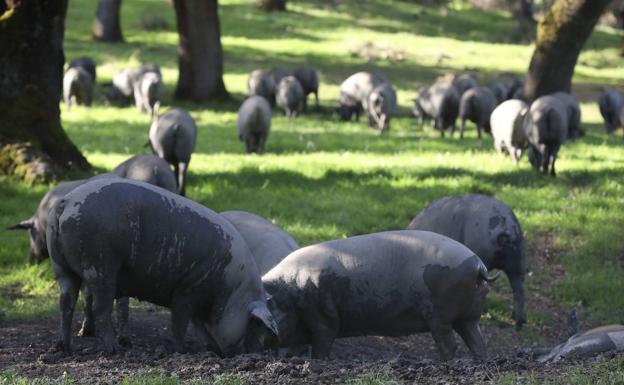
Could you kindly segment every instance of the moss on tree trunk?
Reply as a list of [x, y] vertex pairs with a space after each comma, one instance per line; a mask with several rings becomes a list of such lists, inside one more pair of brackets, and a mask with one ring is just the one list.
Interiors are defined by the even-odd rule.
[[0, 41], [0, 122], [0, 170], [31, 180], [43, 179], [48, 180], [55, 177], [58, 171], [65, 169], [88, 169], [90, 166], [78, 149], [72, 143], [61, 126], [59, 102], [61, 96], [64, 58], [63, 48], [64, 20], [67, 7], [67, 0], [16, 0], [10, 3], [0, 19], [0, 27], [2, 34]]
[[611, 0], [557, 0], [542, 21], [538, 24], [536, 47], [531, 60], [526, 78], [524, 90], [524, 96], [529, 102], [540, 96], [559, 91], [570, 91], [573, 73], [581, 49], [593, 30], [599, 18]]

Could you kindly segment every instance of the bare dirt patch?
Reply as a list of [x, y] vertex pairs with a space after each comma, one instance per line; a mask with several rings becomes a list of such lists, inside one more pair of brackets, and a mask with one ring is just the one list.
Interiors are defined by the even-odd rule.
[[[131, 309], [130, 329], [132, 345], [119, 354], [108, 356], [103, 353], [97, 339], [73, 337], [74, 353], [68, 356], [51, 352], [58, 333], [57, 317], [0, 324], [0, 370], [11, 369], [24, 376], [35, 378], [44, 377], [57, 378], [66, 373], [80, 383], [92, 384], [117, 383], [129, 375], [156, 369], [178, 376], [181, 380], [202, 379], [208, 380], [222, 373], [243, 373], [252, 384], [337, 384], [369, 372], [382, 372], [405, 383], [432, 384], [495, 384], [503, 374], [525, 375], [529, 374], [544, 379], [553, 379], [573, 367], [592, 365], [608, 359], [613, 355], [601, 356], [584, 362], [566, 361], [556, 364], [540, 365], [518, 354], [518, 348], [557, 344], [566, 338], [565, 323], [569, 309], [557, 304], [549, 295], [549, 287], [564, 275], [564, 270], [557, 263], [559, 250], [554, 247], [554, 235], [546, 233], [537, 236], [529, 249], [532, 266], [538, 266], [543, 271], [537, 277], [527, 280], [527, 306], [531, 311], [547, 313], [542, 323], [528, 325], [521, 331], [516, 331], [510, 324], [486, 319], [482, 322], [482, 330], [487, 341], [490, 358], [487, 363], [475, 363], [464, 345], [457, 338], [459, 347], [457, 358], [447, 363], [440, 362], [430, 333], [399, 338], [379, 337], [346, 338], [336, 341], [330, 360], [313, 360], [305, 358], [276, 358], [268, 354], [248, 354], [229, 359], [223, 359], [202, 349], [194, 332], [190, 331], [187, 337], [187, 354], [167, 354], [162, 343], [168, 335], [169, 313], [151, 305], [141, 304]], [[74, 333], [79, 329], [79, 314], [74, 324]], [[493, 289], [505, 291], [506, 284]]]

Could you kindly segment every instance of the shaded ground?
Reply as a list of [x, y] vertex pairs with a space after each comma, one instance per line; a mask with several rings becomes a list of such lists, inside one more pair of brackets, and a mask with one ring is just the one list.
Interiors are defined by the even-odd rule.
[[[210, 352], [201, 352], [192, 332], [187, 339], [189, 354], [166, 354], [161, 341], [167, 333], [164, 327], [168, 322], [167, 313], [143, 309], [133, 311], [131, 326], [133, 346], [119, 355], [107, 356], [100, 351], [96, 338], [73, 338], [74, 354], [69, 356], [49, 352], [55, 341], [57, 329], [56, 319], [42, 319], [30, 322], [12, 323], [0, 327], [0, 368], [12, 368], [21, 375], [32, 378], [50, 377], [56, 379], [65, 373], [79, 382], [91, 384], [116, 383], [130, 375], [155, 369], [174, 374], [182, 380], [207, 379], [223, 373], [238, 373], [248, 376], [250, 383], [279, 384], [338, 383], [365, 373], [380, 372], [402, 381], [424, 384], [446, 384], [497, 383], [500, 376], [506, 373], [521, 374], [532, 372], [545, 379], [556, 378], [560, 372], [569, 371], [571, 366], [580, 368], [606, 360], [612, 356], [601, 356], [585, 362], [565, 362], [542, 366], [516, 354], [516, 347], [521, 343], [527, 343], [528, 339], [510, 328], [502, 328], [486, 323], [483, 328], [490, 350], [490, 361], [486, 364], [478, 364], [472, 361], [464, 346], [460, 346], [458, 358], [448, 363], [439, 363], [431, 336], [427, 334], [401, 338], [364, 337], [343, 339], [336, 343], [330, 360], [324, 361], [299, 358], [277, 359], [267, 355], [244, 355], [229, 359], [220, 359]], [[551, 336], [546, 336], [553, 343], [556, 339]]]

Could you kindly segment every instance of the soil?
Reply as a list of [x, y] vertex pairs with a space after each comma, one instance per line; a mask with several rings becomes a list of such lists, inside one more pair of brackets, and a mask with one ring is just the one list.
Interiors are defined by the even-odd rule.
[[[176, 376], [183, 380], [204, 380], [204, 384], [220, 374], [235, 373], [244, 375], [250, 384], [332, 384], [341, 383], [367, 373], [380, 373], [404, 383], [431, 384], [494, 384], [505, 374], [532, 376], [543, 380], [554, 379], [570, 369], [593, 365], [612, 358], [613, 354], [594, 357], [584, 361], [562, 361], [554, 364], [542, 365], [519, 353], [522, 348], [555, 345], [567, 338], [567, 317], [570, 310], [554, 302], [548, 295], [549, 286], [543, 283], [560, 279], [565, 272], [556, 262], [557, 251], [551, 234], [541, 234], [535, 237], [531, 248], [532, 264], [544, 267], [542, 273], [530, 275], [527, 279], [527, 309], [543, 315], [543, 322], [532, 322], [519, 332], [505, 320], [484, 317], [482, 328], [489, 350], [488, 363], [475, 363], [466, 348], [459, 340], [457, 358], [449, 362], [440, 362], [432, 337], [429, 333], [397, 338], [383, 337], [362, 337], [339, 339], [335, 343], [329, 360], [316, 360], [298, 357], [276, 358], [268, 354], [250, 354], [224, 359], [202, 349], [194, 332], [190, 330], [187, 336], [187, 354], [167, 354], [163, 342], [168, 335], [168, 311], [143, 303], [132, 303], [130, 329], [132, 346], [115, 355], [104, 355], [96, 338], [73, 337], [73, 354], [67, 356], [52, 351], [51, 347], [55, 344], [59, 325], [57, 317], [25, 321], [0, 322], [0, 370], [9, 369], [29, 378], [59, 378], [65, 374], [82, 384], [109, 384], [118, 383], [127, 376], [156, 369]], [[502, 297], [511, 300], [505, 282], [498, 282], [492, 290], [503, 292]], [[74, 332], [78, 331], [80, 314], [75, 319]], [[582, 324], [582, 328], [593, 326]]]

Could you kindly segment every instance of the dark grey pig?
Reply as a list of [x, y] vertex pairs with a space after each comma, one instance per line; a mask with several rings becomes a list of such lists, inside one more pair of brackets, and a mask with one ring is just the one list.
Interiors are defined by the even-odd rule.
[[260, 96], [251, 96], [243, 102], [239, 110], [237, 125], [238, 125], [239, 139], [245, 143], [246, 152], [250, 153], [254, 152], [260, 154], [264, 152], [265, 148], [265, 144], [269, 134], [271, 125], [271, 108], [267, 100]]
[[140, 77], [137, 82], [134, 83], [134, 90], [133, 92], [136, 106], [140, 112], [147, 112], [153, 117], [157, 115], [159, 106], [162, 99], [163, 99], [165, 90], [162, 78], [157, 72], [147, 72]]
[[456, 346], [453, 330], [458, 332], [476, 358], [486, 359], [486, 347], [479, 327], [479, 323], [487, 291], [487, 268], [472, 251], [452, 239], [430, 232], [405, 230], [370, 234], [326, 242], [302, 248], [294, 252], [263, 276], [262, 281], [272, 298], [269, 302], [280, 329], [279, 346], [288, 347], [311, 343], [313, 358], [328, 358], [334, 338], [368, 335], [399, 336], [431, 331], [442, 358], [447, 361], [455, 355]]
[[382, 133], [386, 131], [390, 128], [390, 120], [396, 111], [397, 103], [396, 93], [390, 84], [386, 82], [381, 84], [374, 88], [369, 95], [365, 104], [364, 109], [367, 114], [369, 121], [369, 125], [377, 129]]
[[315, 98], [315, 106], [318, 111], [319, 105], [318, 91], [319, 85], [319, 77], [317, 71], [312, 67], [308, 65], [302, 65], [294, 70], [293, 74], [301, 84], [303, 88], [305, 96], [304, 101], [304, 111], [307, 112], [307, 100], [309, 94], [314, 94]]
[[478, 138], [481, 139], [481, 131], [490, 132], [490, 118], [492, 111], [497, 107], [497, 99], [493, 92], [488, 87], [476, 87], [468, 90], [463, 94], [460, 100], [459, 111], [459, 117], [461, 121], [460, 138], [463, 138], [466, 120], [469, 120], [475, 124], [477, 129]]
[[185, 195], [185, 180], [187, 171], [196, 142], [197, 132], [197, 127], [195, 122], [188, 112], [180, 108], [173, 108], [161, 115], [155, 117], [150, 127], [149, 134], [149, 142], [153, 152], [171, 164], [174, 168], [179, 191], [181, 195]]
[[610, 89], [605, 91], [601, 94], [598, 102], [601, 115], [602, 115], [607, 133], [611, 133], [618, 128], [623, 126], [622, 121], [622, 113], [624, 110], [624, 96], [616, 90]]
[[219, 213], [224, 217], [235, 227], [245, 240], [253, 255], [261, 275], [263, 275], [275, 266], [288, 255], [299, 248], [297, 242], [288, 234], [280, 228], [271, 222], [253, 213], [242, 211], [227, 211]]
[[452, 83], [459, 93], [460, 97], [467, 91], [472, 88], [476, 88], [478, 85], [475, 79], [471, 75], [467, 74], [463, 74], [456, 77], [452, 80]]
[[277, 86], [283, 78], [293, 75], [292, 71], [282, 67], [275, 67], [277, 68], [273, 68], [269, 71], [269, 75], [273, 81], [273, 83]]
[[269, 72], [257, 69], [251, 72], [248, 79], [247, 83], [248, 91], [248, 96], [253, 96], [255, 95], [264, 97], [269, 103], [274, 104], [275, 100], [275, 93], [276, 85], [272, 77]]
[[135, 85], [140, 81], [144, 74], [151, 72], [155, 73], [157, 76], [162, 77], [159, 65], [147, 62], [141, 65], [142, 66], [125, 69], [116, 74], [113, 78], [111, 87], [107, 93], [107, 98], [113, 102], [124, 102], [132, 100], [134, 95]]
[[447, 236], [460, 242], [476, 253], [484, 263], [488, 269], [500, 269], [508, 276], [514, 295], [514, 308], [513, 317], [519, 328], [526, 320], [523, 283], [526, 269], [525, 240], [519, 223], [511, 208], [495, 198], [483, 195], [470, 195], [446, 197], [435, 201], [422, 210], [409, 224], [408, 229], [432, 231]]
[[277, 327], [266, 305], [266, 297], [257, 267], [243, 238], [229, 222], [213, 211], [195, 202], [149, 184], [112, 177], [90, 181], [68, 193], [51, 208], [47, 232], [47, 242], [52, 262], [52, 268], [60, 288], [61, 332], [58, 348], [70, 353], [70, 337], [73, 312], [80, 286], [85, 285], [93, 296], [93, 311], [97, 332], [107, 353], [117, 352], [110, 311], [115, 297], [133, 297], [171, 308], [172, 331], [176, 350], [183, 351], [184, 336], [191, 321], [203, 335], [207, 344], [225, 356], [261, 350], [265, 330], [277, 336]]
[[524, 82], [523, 78], [519, 77], [515, 77], [510, 83], [508, 89], [507, 99], [522, 99], [523, 88], [524, 86]]
[[434, 128], [440, 130], [442, 136], [444, 136], [445, 131], [449, 129], [454, 132], [459, 111], [459, 105], [460, 95], [456, 88], [450, 82], [437, 82], [430, 86], [421, 87], [417, 96], [414, 100], [413, 114], [418, 118], [421, 128], [425, 119], [432, 119], [434, 122]]
[[113, 169], [111, 173], [120, 177], [145, 182], [165, 189], [174, 193], [178, 193], [176, 178], [169, 165], [165, 160], [155, 155], [149, 154], [140, 154], [132, 157], [123, 162]]
[[527, 144], [527, 140], [522, 125], [524, 117], [528, 110], [527, 104], [521, 100], [516, 99], [512, 99], [503, 102], [495, 108], [490, 117], [490, 123], [495, 149], [502, 154], [506, 152], [510, 155], [516, 164], [517, 164], [522, 155], [522, 153]]
[[278, 84], [276, 91], [276, 104], [284, 110], [286, 116], [287, 116], [291, 119], [297, 116], [302, 112], [305, 98], [304, 89], [297, 79], [293, 76], [284, 77]]
[[85, 56], [79, 57], [73, 60], [69, 63], [68, 68], [80, 67], [90, 74], [93, 84], [95, 84], [96, 80], [96, 63], [92, 58]]
[[600, 353], [612, 351], [624, 351], [624, 325], [609, 325], [592, 329], [582, 333], [579, 333], [569, 338], [566, 342], [552, 348], [531, 349], [531, 353], [534, 355], [536, 360], [543, 363], [548, 362], [553, 362], [567, 358], [585, 358]]
[[383, 83], [389, 82], [383, 73], [359, 72], [352, 75], [341, 84], [340, 91], [340, 96], [337, 111], [341, 119], [348, 122], [354, 114], [356, 121], [359, 120], [359, 116], [363, 108], [363, 104], [375, 87]]
[[531, 105], [523, 121], [523, 127], [528, 143], [528, 158], [535, 171], [542, 167], [543, 173], [547, 173], [550, 165], [550, 176], [556, 176], [555, 165], [556, 159], [558, 152], [568, 135], [568, 113], [565, 105], [556, 97], [552, 95], [548, 95], [537, 98]]
[[74, 104], [90, 106], [92, 102], [93, 94], [93, 80], [88, 72], [84, 69], [80, 67], [73, 67], [68, 69], [63, 78], [63, 93], [64, 101], [68, 109]]
[[508, 95], [508, 91], [507, 87], [503, 84], [499, 82], [497, 82], [490, 84], [489, 87], [494, 94], [496, 98], [497, 102], [497, 104], [500, 104], [509, 98], [506, 96]]
[[574, 140], [581, 136], [581, 111], [579, 101], [577, 97], [569, 93], [563, 92], [557, 92], [552, 95], [556, 97], [565, 105], [567, 111], [568, 117], [568, 138]]

